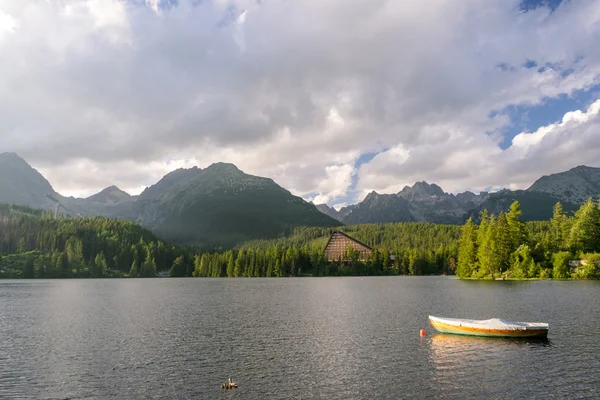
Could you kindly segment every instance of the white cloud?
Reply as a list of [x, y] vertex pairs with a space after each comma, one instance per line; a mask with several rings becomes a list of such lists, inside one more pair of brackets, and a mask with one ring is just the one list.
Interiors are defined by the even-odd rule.
[[10, 34], [14, 33], [18, 26], [18, 22], [9, 14], [4, 13], [0, 8], [0, 41], [5, 37]]
[[[512, 151], [503, 152], [498, 145], [509, 118], [501, 113], [489, 119], [490, 111], [502, 111], [506, 106], [539, 104], [545, 99], [589, 89], [600, 82], [600, 11], [599, 2], [565, 2], [551, 14], [545, 7], [521, 14], [518, 0], [462, 0], [402, 1], [368, 0], [315, 2], [257, 1], [249, 0], [200, 2], [188, 0], [161, 10], [159, 1], [65, 0], [58, 2], [2, 1], [3, 13], [19, 23], [13, 34], [0, 33], [0, 55], [12, 63], [0, 63], [0, 151], [16, 151], [45, 173], [57, 190], [67, 193], [86, 193], [115, 183], [122, 188], [138, 188], [154, 182], [169, 170], [164, 160], [190, 160], [202, 168], [214, 161], [233, 162], [246, 172], [270, 177], [299, 196], [317, 193], [332, 204], [343, 202], [352, 182], [352, 169], [361, 154], [384, 151], [359, 170], [357, 193], [371, 188], [390, 192], [418, 180], [435, 181], [448, 191], [523, 183], [532, 174], [511, 170], [505, 163], [523, 166], [520, 154], [554, 153], [546, 144], [558, 128], [515, 137]], [[587, 141], [584, 148], [593, 148], [595, 138], [583, 131], [590, 119], [570, 134]], [[522, 67], [527, 60], [534, 60], [544, 71]], [[562, 133], [582, 115], [570, 114]], [[88, 173], [96, 165], [98, 174]], [[510, 170], [514, 178], [503, 177]]]
[[398, 149], [392, 149], [375, 157], [371, 163], [366, 164], [359, 170], [361, 197], [365, 196], [371, 188], [386, 193], [398, 192], [404, 184], [409, 184], [420, 179], [424, 170], [428, 169], [428, 179], [441, 185], [444, 190], [455, 192], [467, 189], [479, 191], [491, 188], [527, 189], [540, 176], [564, 171], [578, 165], [600, 166], [598, 158], [600, 151], [600, 100], [596, 100], [584, 111], [567, 112], [559, 123], [543, 126], [533, 133], [522, 132], [514, 137], [511, 146], [503, 151], [490, 139], [473, 142], [469, 142], [466, 137], [460, 136], [449, 142], [429, 146], [425, 149], [416, 146], [409, 157], [398, 162], [393, 155]]
[[356, 172], [353, 165], [346, 164], [344, 165], [332, 165], [325, 168], [326, 173], [326, 177], [319, 182], [317, 187], [318, 195], [312, 200], [315, 204], [328, 203], [336, 198], [342, 197], [346, 195], [352, 183], [352, 178]]

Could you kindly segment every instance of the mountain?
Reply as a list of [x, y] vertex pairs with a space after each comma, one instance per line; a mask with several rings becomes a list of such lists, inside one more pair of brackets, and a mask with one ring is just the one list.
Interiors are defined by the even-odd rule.
[[412, 188], [407, 186], [397, 195], [405, 198], [410, 202], [412, 214], [417, 221], [438, 223], [455, 224], [463, 223], [464, 214], [470, 210], [480, 205], [488, 196], [488, 192], [483, 192], [478, 195], [471, 192], [466, 192], [455, 195], [444, 192], [437, 184], [431, 184], [423, 181], [415, 183]]
[[415, 183], [412, 187], [405, 186], [397, 195], [406, 199], [410, 201], [413, 200], [419, 200], [434, 197], [441, 197], [447, 194], [436, 184], [431, 184], [431, 185], [424, 181]]
[[351, 225], [369, 223], [402, 222], [407, 222], [415, 220], [410, 211], [410, 203], [405, 199], [392, 194], [379, 194], [374, 191], [367, 195], [365, 199], [348, 215], [343, 219], [343, 223]]
[[324, 214], [341, 222], [343, 217], [341, 216], [339, 212], [332, 207], [330, 207], [326, 204], [318, 204], [314, 206], [318, 209], [318, 210]]
[[54, 190], [50, 184], [38, 171], [33, 168], [24, 160], [14, 153], [2, 153], [0, 156], [0, 203], [16, 204], [39, 208], [48, 208], [52, 206], [52, 201], [47, 198], [45, 194], [55, 194]]
[[405, 221], [414, 221], [453, 224], [459, 224], [463, 222], [465, 213], [481, 204], [488, 196], [487, 191], [477, 195], [471, 192], [466, 192], [455, 195], [446, 193], [437, 185], [423, 181], [415, 183], [412, 187], [406, 186], [397, 194], [382, 195], [375, 192], [371, 193], [359, 204], [343, 208], [337, 214], [340, 220], [345, 224], [398, 222]]
[[24, 160], [14, 153], [2, 153], [0, 157], [0, 203], [18, 204], [47, 209], [55, 208], [55, 203], [45, 196], [49, 194], [58, 199], [69, 215], [102, 216], [137, 222], [165, 239], [184, 244], [227, 247], [251, 239], [266, 239], [280, 236], [299, 226], [335, 227], [344, 224], [376, 223], [414, 221], [453, 224], [463, 223], [470, 215], [477, 219], [482, 209], [487, 209], [492, 213], [505, 212], [513, 201], [518, 200], [523, 211], [523, 220], [549, 219], [556, 202], [561, 201], [566, 212], [573, 211], [589, 197], [600, 195], [600, 168], [580, 166], [565, 172], [542, 177], [526, 190], [512, 191], [448, 194], [437, 185], [422, 181], [406, 187], [396, 194], [379, 194], [373, 191], [361, 203], [344, 207], [338, 211], [325, 205], [316, 206], [290, 193], [270, 179], [245, 174], [232, 164], [216, 163], [205, 169], [195, 168], [174, 170], [138, 196], [131, 196], [113, 185], [85, 199], [62, 196], [55, 192], [49, 182]]
[[100, 192], [85, 199], [85, 203], [92, 203], [104, 205], [112, 205], [126, 201], [130, 201], [132, 198], [132, 196], [115, 186], [110, 186]]
[[179, 169], [168, 174], [157, 183], [149, 187], [139, 196], [131, 196], [113, 185], [86, 199], [61, 196], [55, 192], [49, 182], [25, 161], [13, 153], [0, 154], [0, 203], [18, 204], [47, 209], [55, 207], [55, 203], [45, 196], [49, 194], [58, 199], [70, 215], [101, 216], [130, 220], [138, 223], [164, 238], [179, 243], [207, 246], [232, 246], [242, 241], [253, 239], [272, 238], [286, 233], [297, 226], [310, 226], [329, 227], [339, 226], [340, 222], [319, 212], [316, 207], [277, 185], [273, 180], [245, 174], [232, 164], [217, 163], [203, 170], [196, 167], [189, 169]]
[[503, 190], [498, 192], [490, 194], [488, 198], [479, 206], [471, 210], [465, 215], [465, 219], [472, 217], [475, 221], [479, 221], [480, 212], [486, 208], [490, 214], [497, 214], [507, 211], [514, 201], [519, 201], [523, 213], [521, 217], [522, 221], [534, 221], [549, 220], [553, 214], [553, 208], [557, 202], [561, 202], [565, 212], [570, 213], [575, 212], [581, 205], [563, 201], [558, 198], [543, 192], [529, 191], [519, 190], [515, 191], [507, 190]]
[[597, 199], [600, 194], [600, 168], [595, 168], [584, 166], [578, 166], [568, 171], [541, 177], [531, 186], [526, 190], [545, 193], [564, 201], [576, 204], [581, 204], [591, 197]]
[[156, 184], [146, 189], [134, 203], [132, 216], [135, 221], [148, 228], [158, 235], [180, 243], [208, 246], [231, 246], [248, 239], [274, 238], [299, 226], [309, 226], [332, 227], [341, 225], [338, 221], [318, 211], [315, 206], [292, 194], [278, 185], [271, 179], [245, 174], [232, 164], [216, 163], [203, 170], [197, 168], [177, 170], [169, 174]]
[[354, 210], [357, 208], [358, 208], [358, 204], [353, 204], [355, 205], [351, 205], [343, 207], [338, 211], [338, 215], [339, 215], [342, 221]]

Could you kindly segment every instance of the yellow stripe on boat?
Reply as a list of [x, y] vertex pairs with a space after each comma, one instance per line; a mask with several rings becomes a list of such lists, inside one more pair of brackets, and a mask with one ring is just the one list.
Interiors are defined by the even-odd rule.
[[467, 320], [444, 318], [429, 316], [430, 323], [438, 332], [466, 335], [498, 337], [540, 337], [547, 336], [548, 330], [548, 324], [542, 323], [535, 323], [513, 322], [498, 319], [484, 320]]

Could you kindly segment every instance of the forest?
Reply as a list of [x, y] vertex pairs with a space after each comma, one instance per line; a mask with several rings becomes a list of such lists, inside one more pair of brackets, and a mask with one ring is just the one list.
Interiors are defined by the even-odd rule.
[[514, 202], [506, 213], [501, 213], [497, 216], [488, 214], [486, 210], [482, 211], [480, 224], [476, 226], [470, 218], [461, 229], [456, 274], [459, 278], [494, 279], [598, 279], [600, 275], [600, 205], [589, 199], [571, 217], [565, 213], [560, 202], [554, 206], [553, 215], [550, 221], [525, 224], [520, 221], [521, 210], [518, 202]]
[[54, 218], [51, 212], [15, 206], [0, 205], [0, 278], [77, 278], [170, 276], [177, 277], [260, 277], [455, 274], [460, 278], [481, 279], [567, 279], [595, 279], [599, 277], [597, 265], [600, 260], [600, 206], [589, 200], [572, 216], [567, 215], [560, 204], [556, 204], [552, 220], [525, 223], [520, 220], [521, 210], [518, 202], [513, 203], [509, 211], [495, 216], [482, 211], [480, 224], [476, 226], [470, 218], [463, 226], [419, 223], [364, 224], [339, 228], [349, 235], [373, 248], [370, 259], [362, 263], [353, 257], [351, 262], [328, 262], [323, 249], [334, 228], [295, 228], [290, 235], [268, 240], [255, 240], [242, 243], [232, 248], [203, 249], [178, 246], [164, 242], [147, 230], [131, 222], [98, 217], [86, 218]]
[[158, 239], [150, 232], [131, 222], [98, 217], [86, 218], [62, 218], [54, 219], [52, 212], [32, 209], [27, 207], [0, 205], [0, 278], [92, 278], [129, 276], [154, 277], [158, 271], [168, 270], [179, 257], [179, 263], [183, 262], [190, 251], [166, 243]]

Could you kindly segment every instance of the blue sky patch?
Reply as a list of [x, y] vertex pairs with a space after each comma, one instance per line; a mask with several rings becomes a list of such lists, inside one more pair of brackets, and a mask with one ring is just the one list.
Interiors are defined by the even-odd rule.
[[521, 0], [521, 10], [527, 11], [541, 7], [546, 7], [553, 11], [564, 1], [562, 0]]
[[505, 114], [509, 116], [511, 121], [511, 125], [503, 134], [504, 140], [500, 145], [502, 149], [507, 149], [511, 144], [514, 137], [522, 132], [534, 132], [540, 127], [555, 123], [561, 120], [565, 113], [572, 111], [579, 110], [585, 111], [591, 104], [600, 97], [600, 85], [596, 85], [589, 90], [576, 92], [571, 96], [562, 94], [556, 98], [545, 98], [540, 105], [532, 106], [509, 106], [501, 112], [496, 112], [490, 113], [490, 118], [498, 114]]

